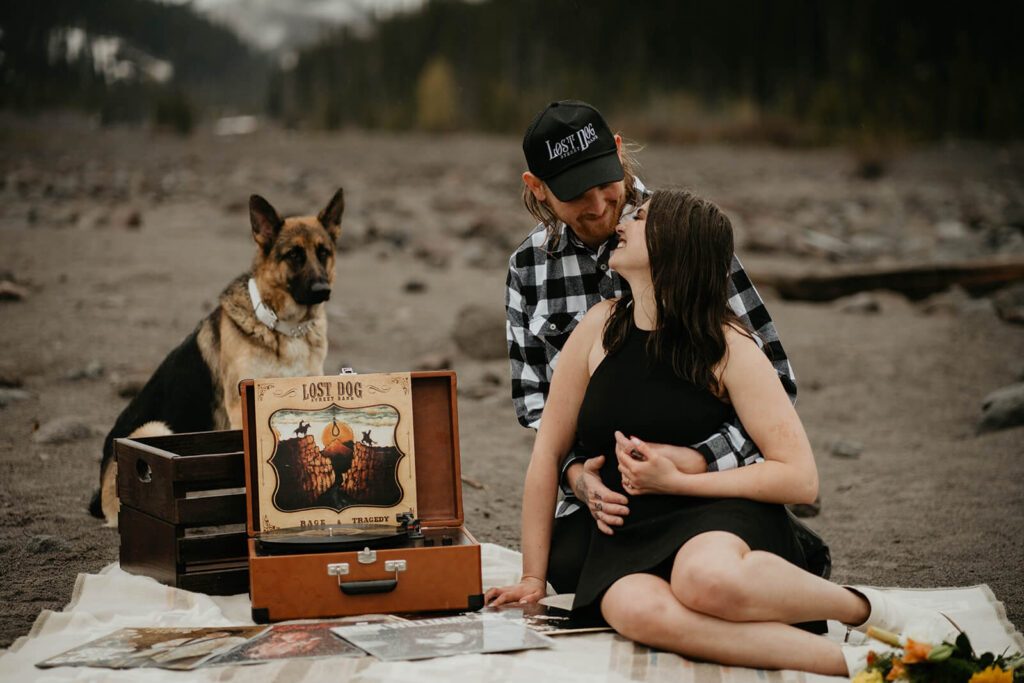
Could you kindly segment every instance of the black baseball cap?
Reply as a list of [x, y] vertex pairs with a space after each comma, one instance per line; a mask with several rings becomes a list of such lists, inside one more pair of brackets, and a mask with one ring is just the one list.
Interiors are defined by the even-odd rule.
[[558, 101], [551, 104], [533, 118], [524, 135], [523, 148], [530, 172], [545, 182], [560, 201], [568, 201], [601, 184], [620, 181], [624, 178], [624, 172], [618, 156], [615, 138], [601, 114], [591, 105], [578, 101]]

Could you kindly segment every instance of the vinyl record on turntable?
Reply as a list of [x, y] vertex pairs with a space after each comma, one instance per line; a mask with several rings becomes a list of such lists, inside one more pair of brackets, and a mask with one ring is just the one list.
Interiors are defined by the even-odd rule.
[[383, 525], [361, 525], [338, 524], [313, 527], [285, 529], [262, 533], [255, 539], [259, 550], [269, 554], [297, 554], [352, 551], [367, 548], [383, 548], [401, 546], [408, 540], [408, 530], [405, 526]]

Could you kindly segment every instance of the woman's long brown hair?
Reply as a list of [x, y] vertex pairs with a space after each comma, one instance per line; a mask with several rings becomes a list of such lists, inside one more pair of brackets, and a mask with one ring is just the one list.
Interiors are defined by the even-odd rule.
[[[648, 353], [652, 364], [664, 362], [670, 365], [675, 375], [720, 396], [724, 393], [713, 370], [726, 354], [725, 325], [731, 325], [752, 337], [751, 332], [727, 305], [728, 285], [734, 249], [732, 225], [727, 216], [713, 203], [683, 190], [660, 190], [653, 194], [647, 211], [646, 238], [657, 311], [656, 327], [648, 339]], [[604, 328], [603, 343], [607, 353], [615, 353], [624, 343], [632, 322], [632, 294], [618, 299]]]

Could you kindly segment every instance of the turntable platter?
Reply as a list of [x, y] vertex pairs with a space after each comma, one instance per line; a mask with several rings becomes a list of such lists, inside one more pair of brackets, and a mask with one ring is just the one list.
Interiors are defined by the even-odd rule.
[[299, 554], [333, 552], [342, 552], [367, 548], [383, 548], [400, 546], [406, 543], [409, 531], [403, 526], [371, 525], [329, 525], [307, 528], [277, 530], [260, 534], [255, 538], [259, 551], [269, 554]]

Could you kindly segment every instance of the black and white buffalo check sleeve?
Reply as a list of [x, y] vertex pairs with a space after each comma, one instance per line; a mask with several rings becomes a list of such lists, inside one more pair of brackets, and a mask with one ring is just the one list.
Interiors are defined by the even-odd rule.
[[[506, 333], [510, 364], [511, 387], [514, 405], [518, 419], [523, 426], [537, 429], [550, 386], [549, 365], [548, 355], [539, 339], [529, 332], [529, 320], [522, 309], [522, 284], [520, 273], [510, 268], [507, 278], [505, 295], [506, 313]], [[553, 365], [554, 356], [550, 360]]]

